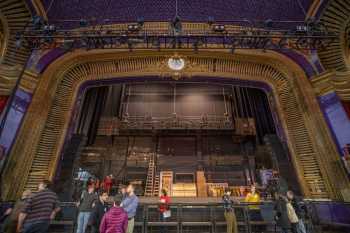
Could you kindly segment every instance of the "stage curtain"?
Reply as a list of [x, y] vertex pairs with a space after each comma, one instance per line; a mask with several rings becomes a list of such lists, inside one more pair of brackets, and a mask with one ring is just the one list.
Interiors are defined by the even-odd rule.
[[0, 96], [0, 113], [2, 113], [6, 105], [8, 98], [8, 96]]
[[350, 101], [343, 101], [342, 103], [345, 110], [350, 120]]
[[86, 93], [81, 111], [80, 117], [77, 130], [78, 134], [87, 136], [88, 138], [87, 144], [89, 145], [93, 143], [96, 137], [97, 132], [100, 118], [105, 106], [107, 96], [108, 96], [109, 87], [102, 87], [96, 88], [89, 89]]

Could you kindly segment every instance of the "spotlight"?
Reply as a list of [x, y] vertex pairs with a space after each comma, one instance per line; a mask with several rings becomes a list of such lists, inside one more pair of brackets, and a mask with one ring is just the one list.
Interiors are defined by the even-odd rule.
[[128, 27], [128, 31], [131, 32], [135, 32], [140, 30], [141, 28], [142, 27], [138, 24], [129, 24]]
[[265, 28], [272, 28], [273, 26], [273, 20], [269, 19], [268, 19], [264, 22]]
[[35, 30], [40, 30], [41, 28], [45, 23], [44, 19], [40, 16], [37, 15], [32, 18], [32, 23]]
[[79, 23], [80, 27], [86, 27], [88, 24], [88, 22], [84, 19], [80, 19]]
[[219, 24], [217, 24], [213, 26], [213, 31], [216, 32], [221, 33], [225, 32], [226, 28], [225, 30], [225, 25]]
[[181, 20], [179, 16], [176, 16], [171, 23], [171, 26], [173, 30], [174, 34], [180, 34], [182, 31], [182, 25]]
[[49, 28], [50, 33], [51, 32], [55, 32], [56, 30], [56, 26], [54, 25], [50, 25]]
[[15, 45], [16, 49], [17, 49], [21, 48], [22, 44], [22, 37], [20, 33], [18, 31], [15, 36]]
[[296, 33], [300, 34], [304, 34], [308, 32], [308, 26], [306, 25], [297, 25], [296, 28]]

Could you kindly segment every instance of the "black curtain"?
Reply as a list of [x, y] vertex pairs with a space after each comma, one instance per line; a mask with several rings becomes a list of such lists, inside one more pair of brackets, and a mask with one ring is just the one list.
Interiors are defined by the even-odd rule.
[[109, 87], [105, 86], [104, 87], [92, 88], [87, 91], [85, 95], [84, 102], [82, 107], [77, 129], [77, 133], [81, 135], [87, 136], [87, 145], [93, 144], [96, 137], [97, 132], [100, 119], [104, 109], [109, 90]]

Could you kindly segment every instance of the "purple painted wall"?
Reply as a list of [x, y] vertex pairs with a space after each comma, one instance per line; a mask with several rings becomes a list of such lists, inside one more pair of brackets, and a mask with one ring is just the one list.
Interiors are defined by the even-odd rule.
[[11, 148], [18, 131], [18, 130], [21, 125], [23, 118], [32, 99], [32, 95], [22, 90], [18, 89], [11, 105], [4, 127], [2, 134], [0, 138], [0, 145], [4, 150], [4, 155], [0, 161], [0, 169], [1, 171], [6, 156], [7, 156]]
[[323, 111], [324, 115], [333, 135], [334, 139], [337, 144], [340, 153], [342, 153], [342, 149], [346, 144], [350, 143], [350, 121], [345, 111], [339, 98], [336, 93], [332, 93], [325, 95], [318, 98], [321, 108]]

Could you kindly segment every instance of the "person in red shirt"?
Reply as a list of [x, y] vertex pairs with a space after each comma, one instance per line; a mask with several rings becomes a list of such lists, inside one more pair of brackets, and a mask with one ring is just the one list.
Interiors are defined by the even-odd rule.
[[[169, 205], [171, 201], [170, 197], [167, 195], [167, 191], [164, 189], [161, 190], [161, 195], [159, 201], [160, 205], [159, 206], [160, 217], [161, 221], [166, 221], [167, 218], [171, 218], [170, 217], [171, 214]], [[165, 233], [166, 232], [165, 227], [161, 227], [160, 231], [161, 233]]]
[[112, 208], [103, 216], [100, 226], [99, 231], [100, 229], [100, 233], [125, 233], [127, 232], [128, 222], [128, 216], [126, 212], [120, 205], [122, 198], [119, 194], [114, 197], [114, 204]]
[[112, 176], [113, 175], [109, 175], [105, 177], [104, 182], [104, 188], [107, 193], [110, 194], [111, 188], [113, 183]]

